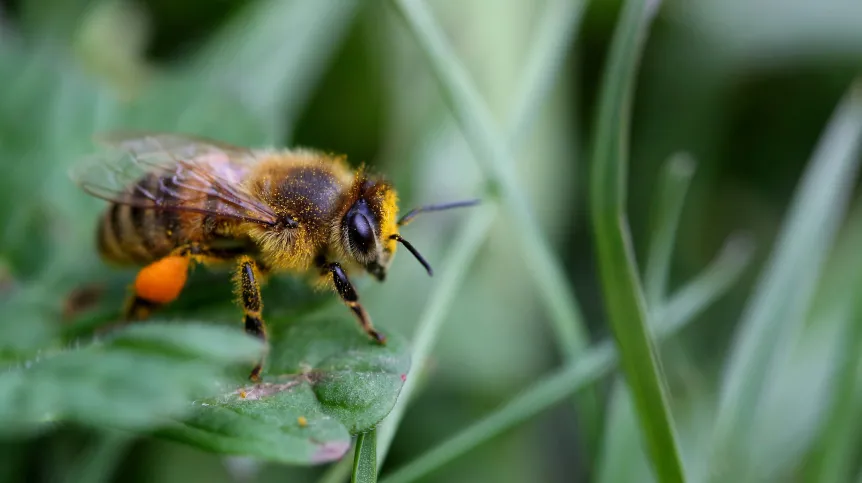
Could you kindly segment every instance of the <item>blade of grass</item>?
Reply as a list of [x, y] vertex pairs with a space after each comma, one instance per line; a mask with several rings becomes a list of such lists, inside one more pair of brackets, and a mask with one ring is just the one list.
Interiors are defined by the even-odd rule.
[[411, 355], [412, 361], [411, 374], [403, 386], [396, 405], [379, 428], [378, 449], [379, 460], [382, 465], [407, 406], [414, 394], [421, 379], [420, 375], [424, 368], [443, 321], [447, 312], [464, 281], [475, 257], [489, 232], [497, 209], [492, 206], [481, 206], [473, 212], [456, 238], [444, 263], [439, 280], [427, 302], [416, 329]]
[[377, 457], [376, 450], [377, 446], [376, 437], [376, 430], [372, 430], [358, 435], [355, 446], [355, 454], [351, 479], [351, 483], [373, 483], [377, 481]]
[[[852, 473], [854, 458], [858, 451], [862, 439], [858, 430], [862, 421], [862, 412], [859, 408], [862, 401], [862, 387], [859, 383], [862, 378], [862, 360], [858, 357], [862, 350], [862, 307], [857, 301], [855, 313], [843, 330], [844, 347], [840, 356], [839, 369], [835, 378], [831, 404], [821, 437], [812, 451], [811, 460], [805, 474], [805, 481], [813, 483], [837, 483], [848, 481]], [[852, 287], [859, 287], [859, 282]]]
[[651, 235], [644, 278], [645, 296], [648, 307], [653, 314], [664, 304], [671, 261], [678, 226], [686, 195], [694, 173], [694, 161], [687, 153], [678, 153], [665, 163], [659, 180], [651, 230]]
[[[676, 229], [694, 169], [693, 161], [686, 154], [677, 154], [665, 164], [660, 180], [654, 216], [647, 272], [647, 294], [653, 286], [652, 299], [648, 304], [655, 321], [666, 317], [670, 320], [690, 320], [728, 290], [733, 282], [739, 279], [744, 268], [750, 263], [753, 253], [753, 245], [747, 237], [737, 235], [730, 238], [712, 263], [686, 285], [668, 305], [665, 294], [667, 275]], [[635, 425], [636, 421], [630, 393], [623, 380], [617, 380], [609, 397], [609, 406], [596, 482], [635, 481], [635, 475], [648, 471], [646, 458], [639, 443], [640, 433]]]
[[[514, 155], [529, 137], [537, 115], [554, 82], [559, 79], [559, 72], [575, 36], [587, 4], [587, 0], [550, 0], [545, 8], [536, 30], [536, 37], [526, 57], [525, 73], [521, 85], [523, 86], [515, 98], [511, 119], [507, 130], [509, 137], [509, 163], [515, 163]], [[584, 462], [588, 473], [591, 450], [597, 446], [601, 432], [602, 408], [597, 391], [583, 392], [575, 402], [578, 418], [580, 446]], [[576, 296], [572, 295], [575, 304], [575, 309], [579, 311]], [[579, 144], [579, 140], [573, 135], [573, 146]], [[572, 354], [562, 347], [563, 356]], [[577, 324], [585, 327], [582, 321]], [[561, 319], [557, 324], [565, 323]], [[586, 328], [582, 332], [586, 335]]]
[[[651, 314], [658, 320], [666, 302], [667, 282], [676, 234], [686, 195], [694, 173], [694, 162], [686, 153], [677, 153], [664, 164], [657, 185], [650, 229], [650, 240], [644, 279], [647, 306]], [[634, 481], [633, 475], [649, 471], [640, 441], [642, 437], [638, 427], [630, 393], [623, 379], [617, 377], [609, 397], [596, 481], [600, 482], [623, 481]]]
[[716, 420], [709, 478], [726, 481], [729, 471], [736, 469], [728, 464], [747, 465], [744, 445], [738, 445], [750, 423], [751, 409], [757, 404], [761, 388], [771, 369], [780, 366], [781, 360], [803, 326], [809, 309], [826, 254], [833, 244], [836, 232], [843, 218], [856, 176], [862, 139], [862, 81], [857, 80], [839, 106], [820, 140], [793, 200], [789, 213], [776, 242], [775, 248], [762, 274], [755, 291], [744, 312], [742, 322], [737, 331], [724, 376]]
[[[569, 361], [586, 348], [590, 339], [574, 290], [564, 272], [563, 264], [554, 253], [551, 245], [543, 235], [526, 197], [522, 192], [514, 170], [515, 164], [511, 147], [499, 133], [485, 104], [439, 27], [421, 0], [392, 0], [429, 59], [431, 67], [440, 84], [443, 94], [463, 132], [476, 159], [488, 179], [498, 188], [508, 213], [518, 225], [526, 257], [541, 298], [547, 308], [557, 344], [564, 358]], [[594, 441], [598, 433], [597, 424], [601, 420], [597, 395], [591, 392], [581, 396], [577, 402], [579, 419], [584, 425], [587, 442]], [[582, 11], [583, 6], [567, 13], [576, 18]], [[524, 107], [515, 112], [529, 118], [529, 110]], [[524, 125], [515, 121], [514, 126], [525, 129]], [[551, 7], [559, 7], [562, 3], [553, 3]], [[537, 74], [535, 78], [540, 80], [544, 77]], [[566, 16], [567, 12], [563, 11], [560, 16]]]
[[506, 131], [510, 136], [510, 152], [516, 153], [524, 138], [528, 137], [539, 109], [551, 90], [571, 45], [587, 3], [585, 0], [550, 0], [546, 6], [536, 29], [536, 37], [525, 60], [524, 76], [521, 83], [522, 87], [512, 106], [509, 126]]
[[[531, 48], [522, 89], [516, 97], [510, 138], [511, 148], [515, 152], [526, 136], [521, 132], [531, 124], [541, 102], [551, 85], [583, 10], [583, 2], [571, 2], [567, 0], [555, 0], [546, 7], [545, 14], [538, 28], [540, 35]], [[446, 262], [443, 272], [446, 278], [438, 283], [428, 300], [425, 311], [420, 319], [415, 337], [416, 342], [413, 353], [413, 373], [417, 374], [421, 372], [437, 334], [454, 296], [460, 286], [486, 232], [490, 229], [491, 215], [477, 213], [466, 225], [464, 237], [471, 236], [475, 243], [456, 242], [451, 252], [451, 259]], [[382, 466], [402, 417], [415, 392], [418, 378], [408, 379], [400, 395], [398, 403], [379, 429], [378, 448], [379, 462]], [[470, 225], [485, 226], [483, 231], [470, 230]], [[459, 235], [458, 240], [466, 240]]]
[[730, 289], [739, 279], [743, 271], [752, 261], [754, 252], [754, 244], [748, 236], [742, 235], [734, 235], [726, 242], [716, 259], [683, 287], [665, 304], [656, 320], [665, 320], [669, 324], [673, 324], [687, 321], [702, 312], [704, 308], [710, 305], [719, 297]]
[[685, 479], [673, 422], [665, 393], [665, 383], [653, 348], [648, 326], [648, 314], [634, 258], [625, 212], [627, 154], [626, 149], [629, 112], [637, 64], [651, 21], [658, 6], [659, 1], [629, 0], [625, 5], [613, 39], [600, 97], [592, 163], [591, 196], [594, 232], [606, 309], [620, 353], [621, 366], [632, 395], [646, 445], [657, 479], [666, 482], [681, 482]]
[[[531, 386], [496, 410], [383, 479], [383, 483], [405, 483], [421, 478], [519, 424], [524, 422], [598, 380], [612, 370], [616, 362], [614, 345], [606, 341], [590, 348], [575, 360], [567, 363], [564, 367]], [[672, 336], [690, 322], [712, 301], [731, 285], [734, 280], [727, 278], [734, 274], [739, 275], [741, 271], [738, 266], [750, 258], [750, 251], [736, 243], [730, 243], [723, 253], [706, 270], [704, 275], [696, 277], [696, 281], [704, 291], [708, 283], [715, 283], [712, 287], [715, 292], [712, 296], [701, 296], [698, 300], [705, 303], [701, 307], [676, 300], [694, 291], [684, 288], [671, 298], [669, 305], [686, 306], [692, 310], [669, 311], [668, 316], [660, 320], [654, 329], [658, 340]], [[673, 316], [686, 316], [688, 319], [678, 319]]]
[[429, 59], [429, 63], [441, 86], [445, 98], [462, 129], [478, 163], [488, 177], [499, 189], [511, 217], [519, 226], [518, 232], [523, 238], [525, 253], [542, 297], [550, 312], [557, 340], [563, 353], [571, 358], [587, 346], [588, 338], [580, 308], [562, 266], [540, 229], [513, 170], [515, 163], [504, 139], [495, 128], [491, 115], [472, 82], [422, 0], [393, 0], [394, 4]]
[[835, 358], [835, 371], [831, 389], [831, 398], [826, 410], [825, 420], [818, 437], [809, 454], [804, 470], [804, 481], [830, 483], [850, 481], [855, 457], [862, 441], [858, 429], [862, 420], [860, 398], [862, 391], [862, 360], [858, 357], [862, 352], [862, 299], [856, 296], [858, 288], [862, 283], [862, 260], [858, 248], [862, 242], [862, 204], [857, 203], [832, 253], [819, 288], [810, 320], [814, 322], [827, 323], [834, 321], [840, 325], [838, 330], [840, 343]]
[[588, 349], [574, 361], [568, 363], [561, 369], [530, 387], [497, 410], [468, 427], [393, 473], [381, 481], [385, 483], [404, 483], [414, 481], [445, 465], [506, 430], [529, 419], [599, 379], [613, 368], [615, 356], [612, 345], [605, 343]]
[[641, 444], [642, 439], [629, 390], [622, 378], [615, 377], [608, 404], [607, 419], [605, 426], [606, 430], [604, 436], [595, 479], [594, 483], [613, 483], [643, 481], [643, 475], [649, 475], [649, 465]]
[[318, 481], [320, 483], [344, 483], [352, 473], [353, 463], [349, 458], [342, 458], [341, 460], [331, 466], [323, 473]]
[[[729, 238], [714, 260], [700, 273], [693, 278], [661, 307], [655, 320], [665, 320], [664, 330], [675, 333], [684, 325], [695, 318], [720, 297], [729, 291], [742, 275], [744, 269], [749, 266], [754, 256], [754, 244], [747, 235], [734, 235]], [[610, 409], [603, 442], [603, 458], [599, 466], [599, 481], [620, 481], [617, 477], [623, 470], [613, 467], [620, 459], [610, 461], [607, 451], [622, 451], [625, 464], [632, 464], [632, 454], [626, 450], [628, 442], [621, 439], [613, 427], [624, 423], [617, 421], [616, 418], [628, 417], [628, 414], [622, 415]], [[627, 411], [632, 401], [618, 401], [620, 397], [631, 398], [628, 390], [615, 391], [611, 395], [608, 403], [610, 407], [625, 406]], [[627, 471], [626, 474], [636, 474]], [[608, 445], [614, 445], [613, 449]]]
[[119, 464], [123, 455], [133, 441], [132, 435], [116, 432], [107, 432], [99, 435], [98, 439], [89, 451], [73, 465], [72, 469], [64, 475], [64, 480], [69, 483], [97, 483], [111, 480], [112, 475]]
[[[525, 137], [523, 133], [524, 127], [530, 125], [541, 101], [548, 91], [574, 33], [574, 28], [583, 10], [583, 2], [571, 2], [567, 0], [555, 0], [546, 7], [544, 16], [538, 28], [539, 36], [527, 57], [530, 59], [520, 93], [516, 97], [510, 140], [511, 150], [516, 151]], [[426, 360], [453, 297], [462, 283], [468, 267], [478, 250], [478, 241], [474, 246], [457, 243], [452, 252], [452, 261], [443, 272], [452, 275], [438, 284], [428, 301], [425, 311], [419, 322], [413, 354], [413, 365], [415, 373], [420, 372]], [[402, 390], [397, 404], [381, 427], [377, 450], [381, 464], [385, 459], [403, 414], [415, 391], [416, 378], [410, 378]], [[478, 213], [475, 220], [470, 220], [467, 225], [486, 225], [485, 232], [490, 228], [490, 216]], [[474, 233], [475, 239], [484, 238], [484, 234]]]

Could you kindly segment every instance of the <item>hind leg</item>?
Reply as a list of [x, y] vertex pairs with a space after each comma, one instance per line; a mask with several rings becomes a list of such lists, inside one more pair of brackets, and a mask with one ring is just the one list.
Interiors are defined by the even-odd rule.
[[134, 321], [147, 318], [154, 311], [160, 307], [175, 300], [180, 294], [188, 278], [188, 273], [191, 263], [195, 261], [201, 261], [205, 258], [219, 258], [196, 243], [192, 243], [177, 248], [168, 255], [145, 266], [138, 273], [133, 285], [133, 292], [125, 306], [123, 320], [128, 321]]
[[142, 268], [136, 277], [133, 287], [134, 292], [127, 303], [124, 312], [124, 320], [129, 321], [140, 320], [146, 318], [156, 309], [176, 299], [186, 283], [191, 259], [191, 255], [186, 251], [166, 256]]

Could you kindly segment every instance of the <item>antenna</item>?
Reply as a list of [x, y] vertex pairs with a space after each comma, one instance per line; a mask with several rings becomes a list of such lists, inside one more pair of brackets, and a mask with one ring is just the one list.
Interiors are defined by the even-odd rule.
[[426, 270], [428, 272], [429, 276], [433, 276], [433, 271], [430, 265], [411, 243], [410, 243], [398, 234], [393, 234], [389, 238], [396, 240], [402, 244], [417, 260]]
[[[398, 226], [403, 226], [411, 222], [414, 217], [421, 213], [447, 210], [455, 208], [467, 207], [474, 206], [480, 203], [481, 199], [475, 199], [471, 200], [467, 200], [433, 205], [428, 205], [412, 209], [400, 218], [397, 223]], [[409, 246], [406, 243], [405, 246]]]

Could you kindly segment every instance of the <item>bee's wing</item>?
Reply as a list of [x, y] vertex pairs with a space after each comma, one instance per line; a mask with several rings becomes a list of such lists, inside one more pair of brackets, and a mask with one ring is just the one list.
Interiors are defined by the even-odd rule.
[[[72, 168], [70, 175], [83, 190], [92, 195], [112, 202], [145, 208], [164, 210], [197, 212], [267, 224], [277, 223], [277, 215], [258, 197], [244, 187], [242, 181], [257, 159], [251, 150], [205, 139], [173, 134], [115, 133], [98, 138], [108, 149], [80, 162]], [[146, 182], [155, 176], [159, 182]], [[205, 203], [208, 199], [219, 203]]]
[[192, 158], [215, 151], [232, 155], [237, 163], [252, 158], [253, 153], [250, 149], [202, 137], [192, 135], [141, 131], [112, 131], [105, 133], [100, 133], [95, 138], [96, 142], [109, 147], [121, 149], [134, 153], [144, 155], [155, 153], [169, 153], [177, 157]]

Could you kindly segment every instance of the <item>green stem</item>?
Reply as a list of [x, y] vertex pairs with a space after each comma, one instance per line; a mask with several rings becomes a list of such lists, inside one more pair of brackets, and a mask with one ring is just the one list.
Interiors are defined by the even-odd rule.
[[676, 433], [667, 398], [664, 379], [658, 363], [648, 325], [648, 312], [634, 256], [625, 209], [628, 161], [627, 144], [631, 101], [639, 58], [652, 19], [659, 2], [643, 0], [629, 0], [625, 5], [615, 32], [601, 90], [591, 166], [592, 171], [590, 200], [597, 256], [607, 315], [620, 353], [620, 365], [630, 390], [656, 477], [661, 482], [684, 482], [685, 478]]
[[376, 429], [365, 433], [358, 434], [355, 446], [355, 453], [352, 473], [351, 478], [351, 483], [375, 483], [377, 480]]

